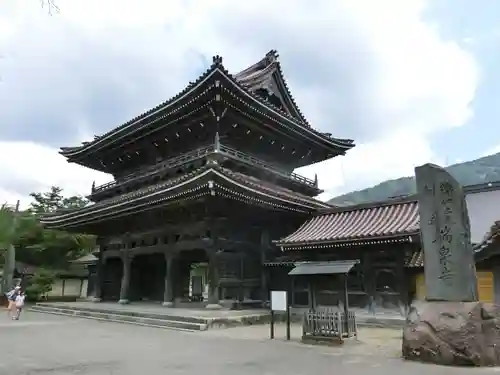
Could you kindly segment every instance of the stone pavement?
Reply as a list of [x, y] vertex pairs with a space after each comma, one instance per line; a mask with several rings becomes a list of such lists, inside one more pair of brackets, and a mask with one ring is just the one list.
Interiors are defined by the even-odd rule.
[[[363, 347], [364, 350], [302, 345], [296, 342], [286, 342], [281, 339], [272, 341], [265, 338], [265, 326], [241, 327], [225, 330], [216, 330], [200, 333], [192, 333], [159, 329], [26, 312], [19, 321], [8, 320], [5, 311], [0, 311], [0, 375], [50, 374], [55, 375], [94, 375], [115, 374], [126, 375], [149, 374], [177, 374], [232, 375], [236, 373], [243, 375], [274, 375], [325, 374], [360, 375], [368, 372], [372, 375], [385, 375], [398, 372], [407, 375], [419, 375], [424, 371], [429, 375], [453, 374], [460, 375], [473, 372], [490, 372], [496, 369], [456, 369], [405, 362], [396, 357], [392, 349], [382, 356], [385, 341], [397, 340], [398, 331], [390, 332], [365, 331], [365, 340], [351, 347]], [[277, 338], [285, 334], [281, 324], [276, 331]], [[368, 350], [370, 340], [378, 341], [373, 350]], [[292, 335], [298, 334], [295, 326]]]
[[[380, 328], [374, 328], [362, 327], [358, 329], [358, 340], [354, 339], [347, 340], [343, 346], [333, 346], [325, 349], [330, 353], [336, 353], [354, 355], [360, 354], [382, 356], [390, 358], [399, 358], [401, 353], [401, 340], [402, 334], [401, 330]], [[257, 325], [237, 327], [229, 329], [219, 330], [212, 330], [201, 332], [200, 335], [230, 339], [241, 340], [270, 341], [270, 327], [267, 325]], [[291, 340], [287, 344], [294, 344], [302, 347], [309, 346], [301, 343], [302, 327], [296, 323], [291, 326]], [[286, 342], [286, 324], [277, 324], [275, 327], [275, 341]]]

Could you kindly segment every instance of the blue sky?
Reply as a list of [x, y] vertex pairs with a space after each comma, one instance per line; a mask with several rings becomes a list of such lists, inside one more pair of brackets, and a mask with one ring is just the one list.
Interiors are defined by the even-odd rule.
[[411, 175], [415, 166], [428, 162], [450, 164], [479, 157], [500, 148], [500, 130], [497, 125], [500, 75], [495, 65], [500, 55], [500, 2], [492, 0], [471, 1], [465, 0], [317, 0], [314, 7], [304, 0], [235, 2], [228, 0], [141, 0], [75, 0], [58, 2], [61, 12], [50, 17], [36, 0], [5, 0], [0, 3], [0, 77], [0, 201], [26, 200], [29, 192], [42, 190], [53, 184], [61, 185], [68, 193], [88, 194], [93, 180], [103, 184], [111, 177], [67, 163], [57, 152], [58, 147], [74, 145], [115, 127], [172, 96], [197, 77], [215, 54], [223, 55], [226, 68], [234, 73], [257, 61], [269, 50], [277, 48], [290, 87], [300, 107], [314, 127], [340, 137], [355, 139], [357, 146], [344, 157], [308, 167], [298, 171], [311, 178], [316, 172], [327, 197], [371, 186], [387, 179]]

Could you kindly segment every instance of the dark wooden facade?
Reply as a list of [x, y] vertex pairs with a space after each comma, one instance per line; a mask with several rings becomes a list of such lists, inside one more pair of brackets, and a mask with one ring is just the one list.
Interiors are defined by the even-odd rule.
[[94, 287], [96, 299], [118, 300], [125, 303], [131, 300], [157, 300], [169, 305], [192, 297], [194, 268], [208, 286], [208, 305], [217, 307], [220, 300], [255, 301], [268, 300], [268, 282], [262, 267], [273, 253], [271, 239], [282, 237], [294, 230], [316, 210], [331, 206], [313, 198], [320, 193], [317, 182], [292, 173], [295, 168], [343, 154], [354, 146], [353, 141], [337, 139], [312, 129], [296, 105], [286, 85], [275, 51], [271, 51], [264, 59], [235, 75], [229, 74], [222, 64], [222, 57], [214, 57], [212, 66], [199, 78], [170, 100], [111, 131], [79, 147], [63, 148], [61, 152], [69, 161], [112, 174], [115, 180], [102, 186], [93, 186], [90, 198], [94, 203], [88, 207], [72, 211], [56, 213], [43, 217], [46, 227], [97, 234], [99, 248]]

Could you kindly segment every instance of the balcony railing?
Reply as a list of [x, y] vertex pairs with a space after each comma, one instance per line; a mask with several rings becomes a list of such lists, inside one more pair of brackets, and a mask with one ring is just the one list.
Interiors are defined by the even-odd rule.
[[209, 154], [217, 152], [233, 159], [241, 161], [253, 166], [257, 166], [267, 170], [287, 179], [290, 179], [312, 187], [316, 187], [316, 182], [312, 180], [297, 174], [284, 171], [259, 159], [242, 152], [221, 144], [219, 145], [213, 144], [213, 145], [206, 146], [167, 160], [160, 162], [148, 167], [142, 168], [139, 173], [131, 173], [123, 177], [116, 181], [112, 181], [94, 188], [92, 193], [94, 194], [115, 187], [155, 174], [161, 171], [177, 167], [198, 159]]
[[221, 144], [220, 147], [220, 152], [228, 155], [234, 158], [249, 163], [247, 164], [256, 165], [268, 170], [285, 178], [291, 179], [299, 182], [313, 187], [315, 186], [315, 182], [312, 180], [292, 172], [292, 173], [287, 172], [282, 170], [259, 159], [229, 147]]
[[169, 159], [155, 164], [148, 167], [141, 168], [140, 173], [134, 172], [122, 177], [117, 181], [115, 180], [99, 186], [94, 189], [93, 193], [95, 193], [142, 178], [160, 171], [163, 170], [173, 168], [195, 160], [214, 151], [214, 145], [209, 145]]

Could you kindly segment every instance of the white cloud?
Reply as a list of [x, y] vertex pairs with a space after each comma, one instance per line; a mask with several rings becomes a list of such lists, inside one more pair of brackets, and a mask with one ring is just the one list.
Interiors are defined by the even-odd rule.
[[[154, 106], [172, 95], [191, 79], [199, 64], [196, 60], [199, 56], [223, 55], [226, 66], [233, 72], [250, 64], [272, 48], [278, 49], [294, 96], [313, 126], [342, 137], [354, 137], [359, 145], [346, 156], [306, 168], [303, 173], [310, 176], [318, 173], [321, 186], [331, 195], [365, 187], [388, 179], [412, 174], [414, 166], [429, 161], [442, 161], [438, 150], [432, 150], [429, 141], [432, 134], [462, 125], [471, 115], [470, 105], [478, 82], [478, 73], [474, 58], [457, 43], [441, 39], [437, 28], [423, 20], [426, 2], [419, 0], [345, 0], [308, 2], [292, 0], [238, 2], [226, 0], [200, 1], [120, 0], [76, 0], [60, 3], [61, 13], [51, 18], [27, 0], [8, 0], [0, 9], [0, 31], [0, 51], [5, 51], [7, 62], [0, 62], [5, 92], [21, 87], [51, 90], [53, 111], [67, 111], [68, 124], [75, 140], [96, 130], [93, 118], [106, 130], [141, 112], [144, 105]], [[82, 193], [87, 192], [94, 177], [93, 172], [67, 165], [55, 150], [26, 142], [20, 144], [4, 141], [0, 147], [0, 155], [10, 155], [0, 162], [0, 172], [13, 173], [11, 178], [24, 180], [27, 175], [40, 186], [58, 184]], [[79, 103], [93, 94], [92, 84], [111, 87], [135, 99], [136, 105], [110, 117], [118, 119], [116, 123], [104, 123], [108, 116], [87, 113], [92, 110]], [[19, 155], [24, 151], [37, 160], [36, 167], [32, 167], [33, 160]], [[14, 154], [3, 154], [4, 147], [10, 149]]]
[[97, 185], [110, 181], [110, 177], [103, 173], [93, 171], [75, 164], [67, 163], [65, 158], [58, 154], [58, 150], [48, 147], [29, 142], [0, 142], [0, 203], [14, 204], [19, 199], [23, 207], [27, 207], [31, 201], [28, 196], [31, 191], [47, 191], [53, 185], [61, 187], [67, 195], [80, 194], [85, 195], [90, 193], [92, 183], [95, 179]]
[[326, 192], [319, 196], [323, 199], [328, 199], [351, 190], [345, 190], [346, 186], [358, 188], [367, 187], [372, 184], [393, 178], [413, 175], [415, 166], [430, 162], [442, 164], [443, 160], [433, 153], [427, 140], [411, 131], [403, 129], [378, 140], [360, 145], [351, 150], [348, 156], [340, 157], [301, 169], [301, 173], [311, 179], [316, 172], [319, 177], [319, 185]]

